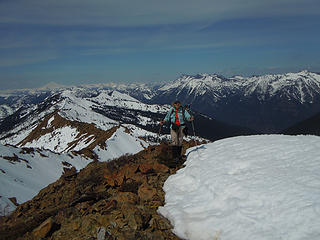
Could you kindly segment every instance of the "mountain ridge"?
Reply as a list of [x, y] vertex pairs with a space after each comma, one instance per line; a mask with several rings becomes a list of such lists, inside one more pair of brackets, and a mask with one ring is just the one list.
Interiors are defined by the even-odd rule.
[[[304, 70], [296, 73], [270, 74], [247, 77], [239, 76], [227, 77], [217, 74], [204, 74], [190, 75], [184, 74], [172, 82], [161, 84], [131, 83], [130, 84], [118, 83], [92, 84], [75, 87], [67, 87], [63, 89], [55, 90], [30, 90], [29, 97], [27, 91], [0, 95], [0, 120], [11, 115], [19, 109], [37, 102], [39, 103], [54, 93], [58, 95], [67, 91], [80, 94], [77, 99], [81, 102], [85, 98], [93, 98], [93, 95], [103, 91], [108, 92], [113, 91], [128, 95], [144, 104], [171, 104], [174, 100], [178, 99], [185, 104], [190, 105], [193, 110], [215, 119], [229, 124], [252, 129], [258, 132], [269, 133], [277, 133], [319, 112], [320, 106], [320, 74]], [[102, 99], [97, 102], [104, 105]], [[18, 97], [20, 93], [23, 97]], [[108, 98], [107, 93], [104, 97]], [[120, 100], [117, 104], [121, 104]]]
[[[82, 239], [90, 237], [101, 239], [169, 239], [176, 240], [180, 239], [171, 232], [172, 225], [164, 218], [157, 213], [157, 208], [164, 203], [164, 194], [162, 187], [165, 180], [179, 169], [180, 165], [170, 168], [165, 165], [169, 158], [168, 147], [165, 143], [158, 146], [152, 146], [134, 155], [121, 157], [111, 162], [93, 162], [89, 164], [79, 172], [75, 171], [67, 172], [56, 181], [40, 191], [33, 199], [20, 205], [9, 217], [0, 217], [0, 236], [10, 239], [39, 239], [43, 238], [52, 239]], [[188, 142], [184, 147], [191, 146]], [[100, 234], [104, 236], [99, 238]]]
[[320, 108], [320, 74], [302, 71], [297, 73], [277, 74], [273, 74], [249, 77], [236, 77], [228, 78], [215, 74], [184, 75], [173, 82], [166, 85], [159, 89], [158, 95], [153, 98], [153, 102], [164, 103], [172, 102], [176, 99], [189, 104], [199, 111], [224, 122], [249, 128], [266, 133], [276, 133], [316, 113]]

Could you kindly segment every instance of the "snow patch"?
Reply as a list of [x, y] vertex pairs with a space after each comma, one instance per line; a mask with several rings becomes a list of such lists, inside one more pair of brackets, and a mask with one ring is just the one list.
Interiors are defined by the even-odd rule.
[[126, 154], [134, 154], [142, 150], [147, 147], [148, 147], [149, 144], [144, 141], [133, 136], [125, 132], [125, 128], [121, 127], [106, 141], [106, 149], [102, 149], [99, 145], [94, 149], [95, 153], [97, 153], [100, 161], [109, 161], [111, 160], [119, 157]]
[[259, 136], [237, 137], [222, 140], [189, 149], [187, 153], [188, 157], [184, 168], [168, 178], [164, 185], [165, 197], [165, 206], [159, 208], [159, 212], [170, 220], [174, 227], [174, 233], [183, 239], [198, 240], [211, 240], [216, 238], [225, 240], [244, 239], [248, 240], [265, 239], [288, 239], [293, 240], [308, 239], [315, 240], [320, 238], [320, 180], [319, 176], [320, 168], [320, 137], [312, 136], [301, 136], [263, 135]]
[[[18, 203], [20, 204], [33, 198], [41, 189], [54, 182], [60, 177], [63, 172], [64, 165], [63, 162], [67, 162], [79, 170], [85, 167], [90, 161], [80, 156], [73, 156], [72, 158], [67, 154], [58, 154], [48, 151], [34, 152], [27, 154], [22, 153], [22, 149], [18, 148], [0, 145], [0, 197], [0, 206], [3, 208], [7, 207], [9, 212], [13, 211], [16, 207], [8, 199], [12, 197], [16, 197]], [[15, 155], [21, 160], [19, 161], [11, 162], [2, 157], [11, 157]]]

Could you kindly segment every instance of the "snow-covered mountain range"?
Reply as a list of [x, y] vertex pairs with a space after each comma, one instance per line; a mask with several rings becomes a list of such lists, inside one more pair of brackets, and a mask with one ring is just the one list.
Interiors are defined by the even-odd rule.
[[250, 128], [259, 131], [267, 133], [280, 131], [319, 112], [320, 112], [320, 74], [305, 71], [296, 73], [278, 74], [248, 77], [236, 76], [229, 78], [214, 74], [199, 74], [194, 76], [184, 75], [173, 82], [165, 85], [157, 90], [157, 94], [151, 101], [161, 103], [167, 103], [175, 99], [179, 99], [185, 103], [190, 104], [195, 109], [219, 120], [232, 124]]
[[[202, 113], [212, 118], [232, 125], [236, 125], [266, 133], [275, 133], [287, 128], [314, 115], [320, 111], [320, 75], [305, 70], [297, 73], [277, 74], [248, 77], [236, 76], [228, 78], [220, 75], [214, 74], [183, 75], [172, 82], [160, 85], [154, 85], [142, 83], [121, 84], [117, 83], [96, 84], [86, 85], [77, 88], [73, 87], [60, 87], [56, 86], [51, 89], [48, 87], [36, 90], [21, 90], [17, 92], [12, 91], [0, 94], [0, 119], [11, 115], [18, 110], [22, 111], [23, 107], [41, 103], [54, 92], [56, 93], [68, 89], [73, 93], [77, 92], [79, 98], [92, 98], [92, 102], [95, 94], [98, 96], [101, 91], [114, 91], [131, 96], [138, 102], [148, 104], [168, 104], [177, 99], [190, 106], [194, 111]], [[111, 105], [104, 104], [105, 108], [112, 109]], [[99, 100], [104, 99], [104, 95], [100, 95]], [[118, 106], [119, 101], [113, 105]], [[106, 96], [111, 93], [106, 93]]]
[[296, 101], [302, 104], [305, 103], [313, 103], [317, 95], [320, 91], [320, 74], [309, 72], [305, 70], [297, 73], [277, 74], [248, 77], [236, 76], [229, 78], [215, 74], [199, 74], [194, 76], [188, 75], [184, 75], [173, 82], [165, 85], [158, 90], [160, 94], [174, 93], [175, 97], [180, 97], [184, 98], [183, 94], [187, 94], [195, 99], [200, 96], [211, 95], [215, 103], [229, 97], [237, 93], [242, 95], [244, 97], [249, 97], [255, 94], [260, 101], [268, 100], [280, 94], [290, 100]]
[[[214, 140], [229, 137], [256, 133], [248, 128], [270, 132], [287, 127], [316, 113], [320, 112], [320, 74], [304, 71], [297, 73], [291, 73], [280, 75], [269, 75], [247, 78], [238, 76], [227, 78], [214, 74], [201, 74], [194, 76], [184, 75], [173, 82], [158, 86], [153, 86], [145, 84], [99, 84], [74, 87], [52, 85], [39, 89], [0, 92], [0, 140], [1, 146], [0, 162], [1, 186], [5, 186], [9, 180], [13, 191], [17, 191], [29, 181], [23, 178], [25, 170], [33, 172], [30, 176], [40, 169], [31, 166], [34, 158], [36, 163], [43, 161], [35, 155], [53, 156], [49, 160], [55, 162], [53, 171], [57, 172], [56, 177], [63, 172], [64, 166], [61, 162], [73, 162], [71, 166], [83, 166], [93, 160], [107, 161], [125, 154], [135, 153], [158, 141], [159, 133], [164, 134], [168, 133], [168, 127], [160, 128], [159, 122], [169, 110], [171, 101], [179, 99], [185, 103], [191, 104], [191, 112], [196, 118], [193, 127], [189, 126], [189, 134], [193, 139], [195, 135]], [[7, 204], [9, 198], [16, 197], [18, 202], [26, 201], [17, 195], [4, 194], [1, 189], [1, 198], [2, 204]], [[25, 164], [22, 171], [18, 170], [19, 174], [13, 173], [15, 166], [19, 169], [21, 164]], [[27, 161], [13, 161], [16, 159], [24, 159]], [[48, 178], [44, 184], [53, 180]], [[247, 128], [231, 126], [241, 125]], [[24, 149], [30, 149], [27, 153]]]
[[0, 121], [0, 135], [1, 139], [0, 150], [0, 212], [5, 213], [15, 208], [13, 203], [18, 204], [30, 199], [38, 193], [42, 188], [58, 179], [67, 167], [76, 167], [76, 172], [92, 161], [108, 161], [126, 154], [134, 154], [155, 143], [158, 134], [146, 130], [138, 126], [144, 127], [154, 124], [168, 110], [169, 106], [165, 105], [162, 106], [142, 103], [126, 94], [111, 90], [98, 90], [83, 88], [71, 88], [55, 90], [42, 90], [6, 95], [1, 98], [3, 108], [2, 117]]

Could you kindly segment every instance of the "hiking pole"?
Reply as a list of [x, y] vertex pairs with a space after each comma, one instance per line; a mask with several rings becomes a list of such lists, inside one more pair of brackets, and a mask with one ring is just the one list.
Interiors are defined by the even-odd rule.
[[196, 137], [195, 134], [194, 121], [195, 120], [191, 121], [193, 132], [195, 144], [197, 145]]
[[[196, 138], [195, 134], [194, 121], [195, 120], [191, 121], [192, 128], [193, 130], [194, 139], [196, 146], [197, 144], [196, 139], [194, 138]], [[192, 111], [191, 108], [191, 104], [189, 104], [188, 106], [188, 110], [189, 108], [191, 112]]]
[[161, 135], [161, 131], [162, 125], [160, 124], [158, 135], [159, 143], [160, 145], [161, 141], [160, 137]]

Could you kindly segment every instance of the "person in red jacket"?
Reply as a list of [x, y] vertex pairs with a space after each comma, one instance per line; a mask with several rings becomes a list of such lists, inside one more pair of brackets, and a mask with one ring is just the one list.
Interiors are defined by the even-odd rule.
[[171, 123], [170, 124], [170, 131], [172, 143], [172, 157], [174, 162], [178, 162], [181, 158], [182, 145], [183, 141], [184, 134], [184, 130], [186, 126], [186, 121], [193, 121], [194, 117], [190, 115], [188, 111], [184, 108], [181, 106], [181, 102], [179, 101], [175, 101], [163, 120], [159, 122], [162, 125], [167, 122]]

